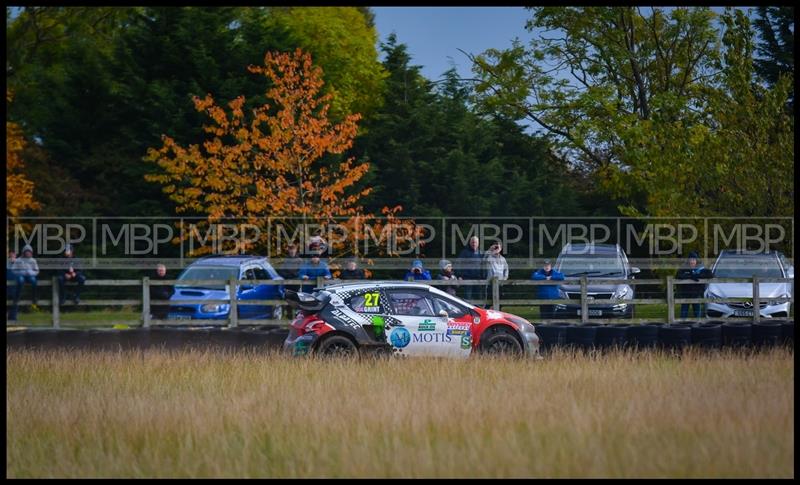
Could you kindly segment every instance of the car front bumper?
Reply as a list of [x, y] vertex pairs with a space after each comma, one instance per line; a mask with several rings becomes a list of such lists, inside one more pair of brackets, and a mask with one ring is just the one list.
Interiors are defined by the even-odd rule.
[[525, 354], [527, 357], [536, 358], [540, 358], [540, 339], [536, 333], [534, 325], [526, 325], [519, 328], [519, 333], [522, 338], [524, 346]]
[[[735, 308], [723, 303], [706, 303], [706, 315], [711, 318], [726, 318], [730, 317], [739, 318], [753, 318], [753, 309], [749, 309], [749, 312], [742, 308]], [[790, 313], [790, 303], [786, 303], [775, 305], [768, 305], [760, 309], [759, 313], [762, 318], [787, 318]]]
[[[598, 305], [594, 304], [588, 306], [590, 317], [601, 317], [605, 316], [614, 317], [625, 316], [631, 311], [629, 308], [630, 304], [625, 303], [615, 304]], [[573, 316], [575, 317], [580, 316], [581, 305], [565, 304], [556, 304], [554, 307], [556, 315], [566, 317]], [[596, 310], [600, 312], [599, 314], [595, 314]]]

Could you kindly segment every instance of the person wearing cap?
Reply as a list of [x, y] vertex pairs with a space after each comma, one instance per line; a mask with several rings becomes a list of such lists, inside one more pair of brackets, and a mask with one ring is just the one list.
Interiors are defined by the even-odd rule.
[[422, 261], [416, 258], [412, 263], [410, 270], [405, 274], [404, 280], [408, 281], [423, 280], [431, 280], [431, 276], [428, 270], [424, 269]]
[[[316, 251], [311, 254], [310, 261], [305, 261], [298, 272], [299, 279], [308, 280], [315, 279], [320, 276], [326, 279], [331, 279], [332, 277], [327, 263], [321, 260], [320, 253], [322, 251]], [[313, 290], [313, 285], [303, 285], [302, 290], [304, 292], [309, 292]]]
[[[710, 270], [706, 269], [700, 260], [697, 252], [693, 251], [687, 256], [686, 266], [677, 270], [675, 280], [691, 280], [698, 282], [702, 279], [707, 279], [713, 276]], [[696, 284], [683, 284], [675, 285], [676, 291], [676, 296], [680, 298], [703, 298], [707, 284], [701, 283]], [[692, 307], [694, 318], [700, 318], [703, 310], [703, 303], [683, 303], [680, 309], [680, 319], [688, 318], [690, 304]]]
[[[452, 263], [448, 260], [443, 259], [439, 262], [439, 266], [441, 271], [436, 279], [441, 280], [455, 280], [462, 279], [454, 273]], [[456, 297], [457, 289], [457, 285], [450, 285], [442, 287], [444, 291]]]
[[348, 259], [345, 265], [345, 269], [341, 271], [340, 279], [345, 280], [361, 280], [365, 279], [365, 274], [363, 269], [358, 268], [358, 261], [356, 258]]
[[74, 249], [72, 245], [67, 244], [62, 262], [59, 265], [59, 273], [57, 277], [58, 281], [59, 295], [59, 305], [63, 305], [66, 299], [65, 282], [75, 282], [77, 285], [73, 298], [75, 305], [80, 304], [80, 294], [84, 286], [86, 279], [84, 274], [80, 269], [80, 260], [74, 257]]
[[18, 309], [18, 305], [25, 282], [30, 283], [32, 290], [32, 299], [31, 311], [38, 311], [36, 291], [37, 285], [37, 277], [39, 273], [39, 268], [36, 260], [33, 256], [33, 250], [31, 246], [26, 244], [23, 248], [22, 253], [22, 257], [17, 258], [12, 265], [12, 270], [14, 274], [16, 283], [13, 306], [9, 316], [9, 320], [16, 320]]
[[[542, 268], [536, 271], [532, 275], [532, 279], [537, 281], [548, 280], [559, 281], [564, 279], [564, 274], [552, 268], [552, 263], [550, 259], [545, 259]], [[558, 285], [537, 285], [537, 299], [560, 299]], [[540, 305], [540, 316], [544, 319], [550, 319], [554, 317], [554, 305]]]

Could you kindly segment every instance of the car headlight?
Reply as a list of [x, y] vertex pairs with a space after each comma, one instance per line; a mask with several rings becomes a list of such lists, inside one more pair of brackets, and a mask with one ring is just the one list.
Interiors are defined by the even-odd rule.
[[778, 305], [782, 304], [787, 303], [789, 298], [791, 298], [791, 294], [785, 293], [780, 295], [777, 299], [769, 299], [768, 301], [768, 305]]
[[724, 303], [720, 301], [723, 297], [710, 291], [707, 291], [704, 297], [710, 299], [718, 303]]
[[222, 311], [224, 311], [226, 306], [228, 305], [222, 304], [205, 304], [201, 306], [201, 311], [205, 313], [216, 313]]
[[612, 296], [615, 299], [619, 299], [623, 298], [627, 295], [629, 291], [629, 287], [625, 286], [624, 286], [617, 289]]

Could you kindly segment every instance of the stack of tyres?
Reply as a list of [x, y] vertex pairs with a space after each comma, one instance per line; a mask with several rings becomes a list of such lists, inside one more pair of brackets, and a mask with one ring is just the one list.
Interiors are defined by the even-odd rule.
[[88, 333], [88, 337], [91, 349], [95, 350], [114, 351], [119, 351], [121, 348], [121, 342], [120, 331], [115, 329], [91, 329]]
[[622, 348], [626, 346], [628, 341], [628, 331], [631, 326], [630, 324], [613, 324], [602, 326], [597, 328], [596, 339], [596, 344], [598, 348], [606, 350], [617, 348]]
[[782, 322], [782, 338], [783, 344], [794, 348], [794, 321], [792, 320]]
[[689, 325], [679, 324], [669, 324], [661, 326], [658, 332], [658, 339], [659, 345], [662, 349], [679, 352], [683, 350], [689, 346], [691, 342], [691, 328]]
[[192, 328], [183, 329], [183, 343], [185, 348], [189, 349], [204, 350], [210, 345], [210, 331], [211, 327], [194, 327]]
[[147, 350], [150, 346], [150, 328], [137, 327], [135, 328], [124, 330], [120, 330], [120, 343], [122, 348], [126, 350]]
[[629, 345], [640, 350], [647, 349], [651, 349], [656, 347], [658, 339], [658, 333], [659, 325], [652, 323], [645, 323], [638, 325], [632, 325], [627, 332]]
[[186, 330], [178, 328], [160, 327], [155, 327], [150, 329], [150, 340], [151, 348], [159, 348], [169, 350], [181, 350], [184, 346]]
[[563, 347], [567, 344], [567, 332], [568, 324], [540, 324], [535, 326], [535, 330], [540, 340], [540, 352], [545, 353], [552, 351], [554, 348]]
[[780, 344], [782, 327], [781, 323], [767, 320], [752, 323], [752, 343], [754, 347], [762, 349], [774, 347]]
[[725, 322], [722, 326], [722, 341], [724, 347], [735, 348], [741, 348], [751, 346], [752, 326], [749, 322]]
[[599, 327], [603, 325], [596, 323], [588, 323], [581, 325], [572, 325], [567, 328], [566, 336], [568, 346], [577, 350], [588, 351], [594, 348], [598, 326]]
[[722, 344], [722, 325], [718, 322], [710, 321], [705, 323], [697, 323], [691, 327], [691, 342], [693, 347], [709, 350], [716, 350], [721, 348]]

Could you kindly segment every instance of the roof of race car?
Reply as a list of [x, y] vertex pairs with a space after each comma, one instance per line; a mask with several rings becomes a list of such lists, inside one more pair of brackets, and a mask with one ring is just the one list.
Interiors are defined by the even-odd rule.
[[384, 287], [399, 287], [425, 289], [430, 289], [431, 286], [422, 283], [402, 281], [382, 280], [376, 280], [378, 281], [363, 282], [341, 283], [325, 286], [324, 290], [335, 292], [345, 290], [351, 290], [359, 288]]

